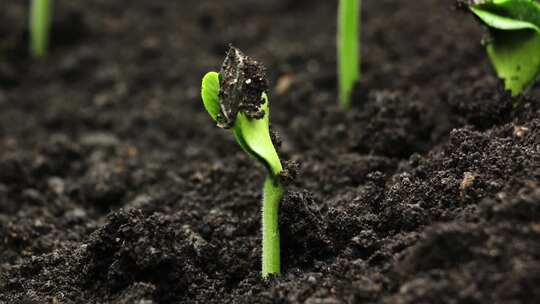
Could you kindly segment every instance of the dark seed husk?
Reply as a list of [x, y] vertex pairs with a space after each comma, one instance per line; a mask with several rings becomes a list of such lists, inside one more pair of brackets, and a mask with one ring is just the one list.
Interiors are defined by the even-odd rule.
[[220, 71], [220, 86], [219, 99], [221, 111], [217, 119], [219, 128], [231, 128], [234, 124], [238, 113], [241, 112], [245, 114], [250, 118], [261, 119], [265, 114], [261, 107], [264, 102], [262, 97], [262, 93], [268, 91], [268, 85], [265, 68], [262, 64], [245, 55], [238, 49], [232, 46], [230, 46]]

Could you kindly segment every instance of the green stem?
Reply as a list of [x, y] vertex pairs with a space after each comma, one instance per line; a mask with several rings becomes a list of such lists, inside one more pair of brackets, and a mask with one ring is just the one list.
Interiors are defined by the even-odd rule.
[[343, 109], [349, 109], [351, 94], [354, 84], [360, 77], [359, 44], [360, 0], [340, 0], [339, 4], [338, 27], [338, 40], [337, 44], [338, 50], [338, 67], [339, 89], [339, 98], [340, 104]]
[[30, 31], [30, 49], [31, 55], [35, 58], [40, 58], [46, 55], [49, 42], [49, 33], [51, 21], [53, 0], [32, 0], [31, 4], [29, 25]]
[[284, 192], [284, 189], [282, 185], [274, 181], [270, 175], [265, 178], [263, 193], [262, 222], [262, 236], [263, 240], [262, 253], [262, 277], [265, 278], [272, 274], [280, 274], [280, 240], [278, 216], [280, 202]]

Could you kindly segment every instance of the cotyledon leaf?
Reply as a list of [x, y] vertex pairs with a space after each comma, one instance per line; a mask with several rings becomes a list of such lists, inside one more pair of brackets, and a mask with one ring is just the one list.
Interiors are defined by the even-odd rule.
[[269, 130], [269, 113], [268, 98], [264, 92], [262, 97], [265, 101], [261, 108], [266, 113], [262, 119], [256, 119], [248, 118], [244, 113], [239, 113], [235, 122], [234, 133], [238, 141], [242, 140], [245, 145], [244, 150], [260, 160], [264, 160], [265, 165], [273, 177], [277, 176], [282, 170], [282, 166], [278, 155], [272, 142]]
[[[264, 117], [260, 119], [249, 118], [243, 113], [238, 113], [233, 129], [233, 133], [238, 144], [249, 154], [264, 164], [264, 165], [274, 178], [282, 171], [282, 166], [278, 155], [272, 142], [269, 131], [269, 114], [268, 97], [264, 92], [262, 97], [265, 101], [261, 108], [265, 113]], [[220, 112], [219, 97], [219, 74], [216, 72], [208, 72], [203, 79], [201, 88], [201, 94], [205, 108], [215, 122]]]
[[520, 31], [515, 33], [503, 32], [494, 34], [496, 41], [487, 46], [487, 51], [498, 75], [505, 80], [505, 85], [506, 89], [510, 90], [514, 96], [519, 95], [533, 85], [540, 72], [540, 56], [537, 55], [540, 53], [540, 35], [534, 33], [530, 31]]
[[219, 73], [211, 71], [207, 73], [203, 78], [201, 88], [201, 94], [204, 106], [207, 111], [213, 120], [216, 121], [217, 117], [220, 112], [219, 101], [218, 92], [219, 94]]
[[489, 57], [499, 77], [504, 79], [506, 89], [510, 90], [514, 96], [519, 95], [533, 84], [540, 73], [540, 4], [535, 0], [492, 0], [478, 3], [470, 6], [471, 11], [488, 26], [492, 29], [492, 39], [486, 46]]

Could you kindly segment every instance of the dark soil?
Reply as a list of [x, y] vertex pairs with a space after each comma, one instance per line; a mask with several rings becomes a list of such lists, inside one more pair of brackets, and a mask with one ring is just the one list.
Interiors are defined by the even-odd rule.
[[[50, 56], [37, 63], [27, 58], [26, 1], [6, 1], [0, 10], [0, 298], [0, 303], [388, 303], [539, 303], [540, 297], [540, 91], [537, 85], [516, 109], [492, 72], [480, 42], [485, 31], [470, 15], [452, 9], [453, 1], [363, 0], [363, 80], [356, 90], [353, 108], [345, 114], [337, 108], [335, 46], [335, 0], [128, 1], [95, 0], [91, 1], [58, 1]], [[203, 107], [199, 95], [201, 75], [210, 70], [219, 70], [230, 42], [266, 66], [269, 79], [273, 129], [280, 135], [282, 158], [302, 164], [296, 182], [289, 186], [281, 207], [283, 275], [266, 282], [259, 278], [261, 188], [264, 170], [241, 151], [228, 131], [217, 129]]]

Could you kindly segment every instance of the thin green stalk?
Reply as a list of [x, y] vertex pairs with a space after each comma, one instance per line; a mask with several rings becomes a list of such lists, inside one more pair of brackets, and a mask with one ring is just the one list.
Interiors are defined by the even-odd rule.
[[338, 63], [339, 97], [340, 104], [343, 109], [348, 109], [350, 105], [350, 100], [353, 87], [355, 83], [360, 78], [359, 45], [360, 0], [340, 0], [339, 4], [338, 27], [338, 40], [337, 44], [338, 50]]
[[267, 176], [264, 183], [263, 194], [262, 221], [262, 236], [263, 240], [262, 251], [262, 275], [264, 279], [271, 274], [280, 274], [280, 240], [278, 216], [280, 202], [284, 192], [284, 189], [282, 185], [276, 182], [269, 176]]
[[30, 33], [30, 50], [32, 57], [37, 58], [44, 57], [47, 53], [49, 42], [49, 33], [51, 22], [53, 0], [32, 0], [31, 4], [29, 25]]

